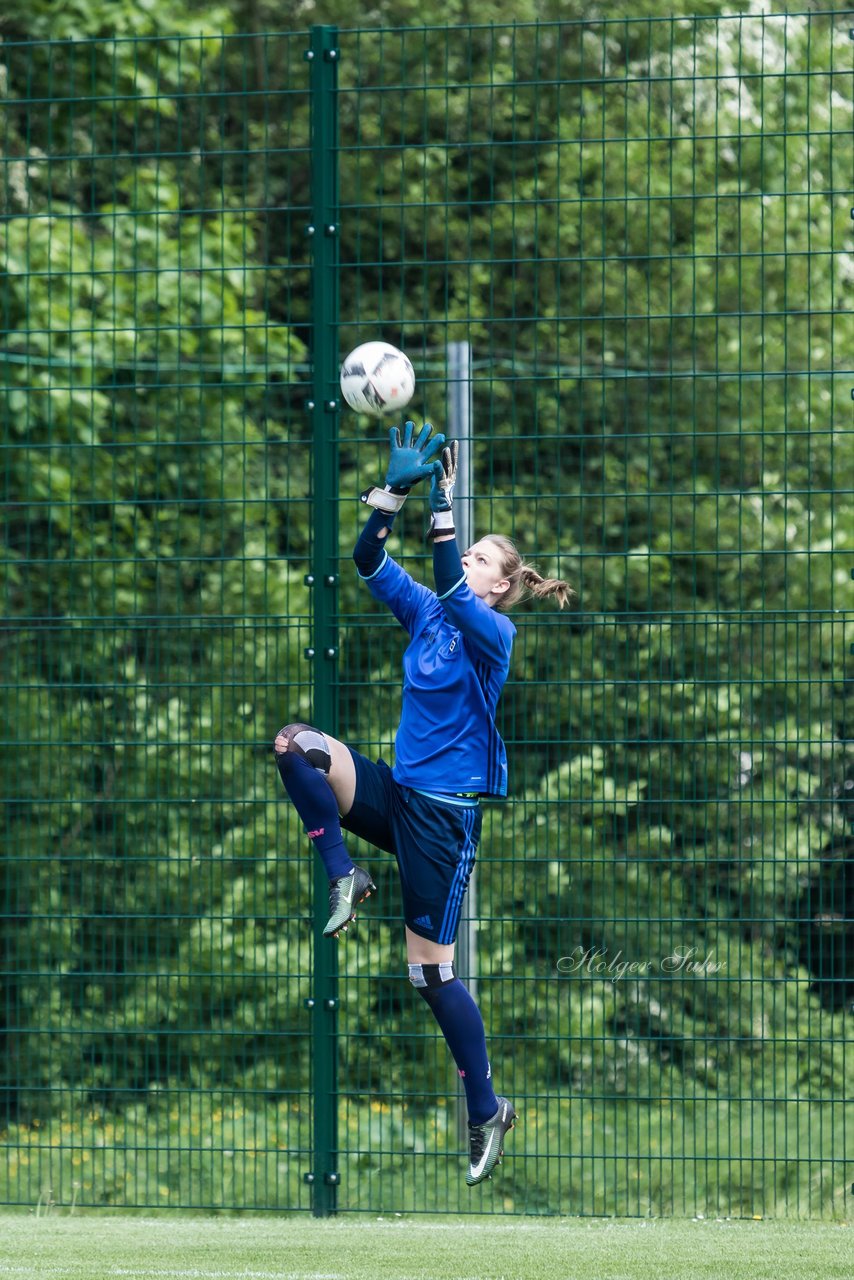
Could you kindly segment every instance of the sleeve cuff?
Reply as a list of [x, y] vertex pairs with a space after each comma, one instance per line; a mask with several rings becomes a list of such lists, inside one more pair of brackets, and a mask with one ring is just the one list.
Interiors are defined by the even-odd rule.
[[369, 574], [363, 574], [359, 570], [359, 576], [363, 581], [368, 582], [377, 576], [384, 567], [389, 558], [388, 552], [384, 549], [381, 561], [375, 570]]
[[451, 587], [438, 596], [439, 601], [442, 601], [454, 593], [458, 588], [466, 583], [466, 577], [464, 573], [457, 582]]

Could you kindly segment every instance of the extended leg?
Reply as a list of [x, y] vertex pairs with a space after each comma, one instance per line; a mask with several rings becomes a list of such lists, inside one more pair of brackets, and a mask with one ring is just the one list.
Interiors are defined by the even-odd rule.
[[415, 934], [407, 928], [407, 943], [410, 981], [429, 1006], [442, 1032], [463, 1081], [468, 1106], [471, 1153], [470, 1168], [465, 1181], [474, 1186], [488, 1177], [503, 1153], [503, 1135], [513, 1126], [517, 1114], [508, 1100], [495, 1095], [487, 1053], [484, 1024], [479, 1010], [469, 991], [456, 975], [453, 965], [453, 947], [436, 944]]

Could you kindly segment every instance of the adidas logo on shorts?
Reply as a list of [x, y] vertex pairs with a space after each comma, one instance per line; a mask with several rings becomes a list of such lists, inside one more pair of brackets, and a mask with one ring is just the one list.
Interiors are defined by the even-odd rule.
[[431, 918], [428, 914], [417, 918], [414, 920], [414, 924], [424, 928], [432, 930], [433, 926]]

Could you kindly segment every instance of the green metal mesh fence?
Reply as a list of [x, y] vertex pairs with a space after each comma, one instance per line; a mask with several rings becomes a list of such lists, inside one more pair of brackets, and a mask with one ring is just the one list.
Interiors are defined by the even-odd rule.
[[[852, 14], [805, 14], [257, 35], [224, 39], [2, 44], [3, 724], [0, 746], [5, 856], [0, 892], [0, 1202], [126, 1206], [395, 1211], [846, 1215], [854, 1099], [850, 695], [842, 664], [851, 635]], [[427, 1011], [408, 984], [393, 860], [358, 847], [380, 886], [338, 954], [313, 946], [315, 879], [303, 831], [279, 789], [270, 744], [281, 723], [315, 717], [362, 752], [390, 757], [399, 708], [402, 634], [359, 588], [349, 555], [362, 514], [355, 495], [382, 473], [385, 428], [334, 409], [338, 359], [374, 335], [404, 347], [417, 367], [416, 415], [445, 425], [454, 388], [470, 395], [470, 527], [509, 533], [541, 570], [572, 580], [579, 598], [568, 614], [526, 604], [498, 723], [509, 748], [510, 799], [488, 804], [461, 964], [484, 1011], [495, 1078], [522, 1114], [499, 1177], [474, 1193], [462, 1184], [464, 1136], [456, 1075]], [[413, 497], [395, 528], [392, 553], [429, 583], [422, 499]], [[471, 385], [459, 383], [460, 343], [470, 358]]]

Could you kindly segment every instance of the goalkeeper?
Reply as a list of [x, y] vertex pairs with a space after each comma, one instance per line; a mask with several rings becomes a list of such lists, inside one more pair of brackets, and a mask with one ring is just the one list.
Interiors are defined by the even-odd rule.
[[[402, 714], [395, 741], [395, 766], [369, 759], [319, 729], [300, 723], [286, 725], [275, 738], [275, 755], [282, 781], [327, 871], [331, 890], [325, 936], [338, 937], [355, 917], [355, 907], [376, 888], [369, 873], [352, 862], [342, 836], [342, 828], [395, 855], [401, 880], [410, 982], [425, 999], [441, 1029], [466, 1088], [471, 1162], [465, 1181], [473, 1186], [488, 1178], [503, 1153], [503, 1138], [516, 1119], [512, 1103], [494, 1092], [481, 1013], [454, 969], [454, 942], [481, 829], [480, 797], [507, 794], [506, 752], [493, 720], [497, 702], [508, 674], [515, 627], [504, 612], [526, 592], [565, 604], [571, 589], [563, 580], [545, 579], [522, 560], [511, 540], [487, 535], [460, 555], [455, 534], [452, 503], [458, 448], [426, 424], [416, 438], [413, 423], [406, 422], [402, 442], [397, 428], [391, 431], [391, 455], [384, 488], [372, 487], [361, 498], [373, 510], [355, 546], [354, 561], [372, 596], [389, 607], [411, 638], [404, 656]], [[429, 477], [435, 591], [420, 584], [390, 557], [383, 544], [413, 484]]]

